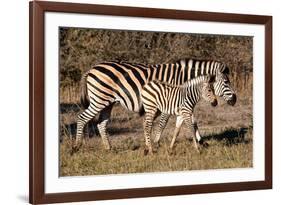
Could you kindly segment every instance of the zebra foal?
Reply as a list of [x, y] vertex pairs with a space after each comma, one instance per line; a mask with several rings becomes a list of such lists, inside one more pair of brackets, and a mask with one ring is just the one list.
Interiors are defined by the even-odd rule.
[[197, 129], [196, 123], [194, 123], [193, 114], [194, 108], [201, 98], [215, 106], [217, 105], [217, 100], [215, 95], [214, 90], [213, 84], [215, 80], [215, 76], [201, 76], [187, 82], [181, 86], [175, 86], [164, 83], [157, 81], [152, 81], [144, 86], [141, 93], [141, 97], [145, 112], [144, 125], [145, 149], [145, 153], [153, 154], [153, 151], [150, 139], [153, 121], [156, 114], [158, 110], [162, 113], [169, 115], [177, 115], [176, 126], [170, 148], [173, 148], [174, 143], [179, 133], [182, 123], [185, 122], [189, 129], [192, 129], [193, 135], [193, 139], [194, 145], [197, 151], [199, 151], [197, 142], [198, 142], [202, 139], [196, 139], [199, 133]]

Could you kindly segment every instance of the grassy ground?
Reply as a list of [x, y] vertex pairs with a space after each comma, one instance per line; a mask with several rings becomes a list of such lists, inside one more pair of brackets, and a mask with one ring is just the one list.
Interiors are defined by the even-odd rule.
[[[83, 147], [78, 153], [71, 155], [71, 143], [70, 136], [75, 134], [75, 118], [77, 109], [73, 105], [72, 112], [62, 113], [62, 120], [64, 123], [62, 127], [62, 142], [60, 145], [60, 176], [95, 175], [126, 173], [193, 170], [231, 168], [252, 167], [252, 107], [248, 100], [238, 100], [237, 104], [233, 107], [228, 106], [221, 101], [222, 105], [215, 108], [200, 102], [195, 113], [201, 133], [210, 146], [202, 150], [201, 154], [198, 154], [193, 146], [188, 130], [184, 126], [181, 131], [176, 146], [172, 152], [168, 148], [170, 143], [175, 123], [175, 117], [171, 118], [163, 134], [161, 141], [161, 145], [158, 149], [157, 153], [152, 156], [145, 156], [143, 151], [144, 149], [144, 142], [142, 124], [143, 118], [134, 113], [125, 112], [121, 106], [115, 106], [109, 126], [110, 138], [113, 148], [111, 151], [106, 151], [96, 130], [89, 130], [91, 137], [86, 137]], [[155, 123], [157, 124], [158, 118]]]

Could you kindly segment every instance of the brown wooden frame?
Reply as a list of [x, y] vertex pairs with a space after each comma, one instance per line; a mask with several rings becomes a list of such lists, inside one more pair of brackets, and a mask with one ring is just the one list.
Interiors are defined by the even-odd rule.
[[[30, 119], [29, 170], [29, 199], [30, 203], [45, 203], [66, 202], [96, 200], [159, 196], [204, 193], [234, 191], [262, 189], [268, 189], [272, 188], [272, 16], [248, 15], [207, 12], [143, 8], [98, 5], [69, 3], [47, 2], [40, 2], [36, 1], [29, 4], [30, 36], [29, 34], [30, 50], [30, 76], [30, 100], [30, 112], [29, 110]], [[212, 184], [159, 187], [130, 189], [110, 190], [46, 194], [44, 190], [44, 96], [44, 14], [46, 11], [60, 12], [94, 14], [98, 14], [118, 16], [145, 17], [171, 19], [193, 20], [217, 22], [259, 24], [265, 26], [265, 125], [265, 181], [259, 181]]]

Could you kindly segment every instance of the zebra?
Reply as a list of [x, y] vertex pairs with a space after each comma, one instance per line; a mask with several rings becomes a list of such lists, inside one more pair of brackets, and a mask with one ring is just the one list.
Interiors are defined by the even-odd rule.
[[[230, 86], [230, 81], [228, 76], [223, 73], [219, 72], [217, 72], [215, 76], [217, 78], [216, 79], [213, 85], [214, 87], [214, 91], [216, 96], [223, 97], [225, 101], [227, 101], [228, 104], [234, 106], [236, 102], [237, 98], [236, 95], [233, 90]], [[161, 113], [158, 129], [156, 132], [156, 136], [153, 142], [159, 146], [159, 141], [162, 135], [163, 131], [166, 126], [167, 123], [170, 116], [171, 115], [169, 115], [165, 113]], [[197, 132], [197, 138], [201, 138], [199, 132]], [[194, 121], [194, 126], [197, 127], [197, 123], [195, 122]], [[200, 141], [200, 144], [203, 144], [203, 141]], [[230, 99], [232, 100], [229, 100], [229, 96], [231, 96]]]
[[[216, 94], [223, 97], [230, 105], [234, 105], [236, 101], [236, 95], [230, 84], [228, 77], [229, 69], [224, 63], [214, 60], [184, 59], [174, 63], [150, 65], [111, 61], [98, 64], [94, 66], [82, 76], [81, 83], [81, 103], [85, 110], [78, 115], [76, 138], [73, 149], [78, 149], [81, 145], [81, 138], [85, 124], [99, 114], [97, 125], [100, 134], [104, 145], [106, 149], [110, 149], [111, 147], [108, 137], [107, 129], [106, 129], [111, 113], [113, 105], [118, 102], [128, 110], [143, 114], [143, 108], [140, 94], [143, 86], [154, 79], [174, 85], [180, 85], [189, 80], [202, 75], [216, 75], [215, 90]], [[160, 129], [163, 129], [163, 125], [167, 123], [168, 117], [165, 113], [161, 117]]]
[[183, 121], [193, 132], [193, 137], [194, 145], [197, 151], [199, 151], [197, 143], [202, 139], [198, 139], [198, 132], [197, 128], [194, 124], [193, 112], [196, 105], [202, 97], [206, 101], [211, 103], [212, 106], [217, 106], [217, 100], [214, 91], [213, 82], [214, 84], [215, 78], [212, 76], [201, 76], [191, 80], [180, 86], [175, 86], [164, 83], [157, 81], [152, 81], [145, 85], [142, 90], [141, 95], [143, 106], [145, 111], [144, 124], [144, 131], [146, 150], [145, 148], [145, 153], [153, 153], [152, 147], [150, 139], [153, 121], [158, 110], [162, 113], [169, 115], [177, 115], [176, 127], [170, 147], [172, 149], [181, 126]]

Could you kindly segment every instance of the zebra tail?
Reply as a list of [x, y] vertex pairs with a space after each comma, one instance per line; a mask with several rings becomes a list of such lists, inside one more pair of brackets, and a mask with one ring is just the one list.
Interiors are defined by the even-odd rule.
[[80, 102], [83, 108], [85, 109], [89, 107], [90, 103], [88, 94], [87, 89], [87, 77], [89, 73], [89, 71], [88, 71], [82, 75], [80, 83], [80, 92], [81, 94], [80, 98]]

